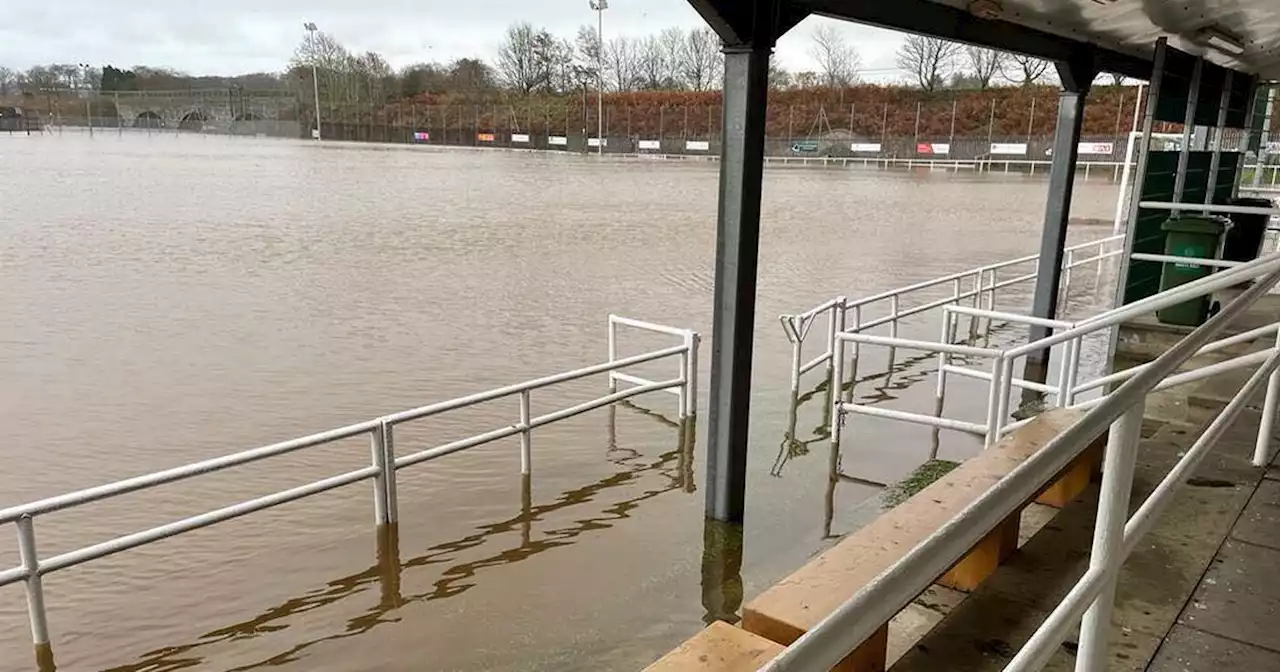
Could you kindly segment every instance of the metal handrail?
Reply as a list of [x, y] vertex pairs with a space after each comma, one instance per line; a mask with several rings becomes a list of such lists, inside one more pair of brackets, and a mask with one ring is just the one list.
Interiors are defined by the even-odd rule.
[[[889, 336], [897, 337], [900, 320], [945, 306], [957, 306], [962, 301], [970, 301], [975, 309], [984, 304], [994, 310], [997, 290], [1037, 279], [1037, 272], [1027, 273], [1001, 280], [997, 276], [998, 271], [1022, 264], [1038, 263], [1039, 254], [1031, 254], [922, 281], [853, 300], [837, 297], [823, 302], [803, 312], [779, 316], [784, 332], [793, 347], [791, 385], [793, 394], [798, 392], [800, 376], [815, 368], [832, 362], [835, 332], [859, 332], [885, 325], [889, 326]], [[1124, 234], [1113, 235], [1064, 247], [1064, 295], [1069, 295], [1072, 269], [1091, 263], [1097, 264], [1100, 273], [1103, 260], [1123, 254], [1121, 249], [1107, 250], [1112, 243], [1123, 242]], [[823, 353], [806, 362], [802, 354], [805, 339], [814, 320], [825, 313], [827, 317], [827, 347]], [[901, 303], [904, 296], [920, 291], [939, 287], [952, 282], [952, 296], [933, 299], [921, 305], [902, 308]], [[862, 308], [886, 301], [890, 303], [889, 314], [864, 321], [862, 317]], [[1097, 247], [1098, 253], [1085, 259], [1074, 259], [1074, 252]], [[855, 342], [853, 356], [858, 357], [858, 346]], [[850, 311], [853, 315], [852, 325], [848, 323]], [[969, 287], [962, 287], [967, 278]]]
[[[1143, 314], [1187, 299], [1183, 287], [1203, 294], [1237, 282], [1245, 276], [1262, 278], [1198, 328], [1105, 397], [1087, 402], [1092, 408], [1080, 418], [870, 582], [769, 662], [762, 670], [826, 670], [835, 666], [884, 624], [1063, 469], [1104, 431], [1111, 430], [1098, 517], [1110, 520], [1127, 512], [1127, 493], [1132, 486], [1132, 469], [1146, 397], [1280, 280], [1280, 255], [1272, 255], [1157, 295], [1154, 301], [1140, 301]], [[1091, 610], [1082, 632], [1081, 651], [1104, 648], [1109, 619], [1096, 616], [1110, 611], [1103, 589], [1113, 579], [1127, 549], [1134, 541], [1127, 532], [1119, 539], [1099, 522], [1090, 570], [1033, 640], [1038, 648], [1027, 647], [1006, 670], [1036, 670], [1052, 654], [1084, 606]], [[1275, 349], [1207, 433], [1199, 452], [1190, 451], [1183, 457], [1177, 472], [1184, 475], [1214, 442], [1264, 378], [1268, 380], [1268, 397], [1259, 434], [1260, 447], [1275, 414], [1275, 397], [1280, 388], [1280, 338]], [[1099, 319], [1005, 353], [1046, 347], [1046, 341], [1065, 342], [1133, 318], [1131, 305], [1114, 310]], [[1169, 493], [1160, 500], [1148, 500], [1154, 510], [1168, 505]], [[1132, 532], [1139, 534], [1149, 518], [1137, 519]], [[1164, 480], [1169, 490], [1177, 486], [1172, 474]]]
[[[21, 566], [0, 571], [0, 587], [21, 581], [25, 584], [32, 635], [39, 656], [50, 647], [41, 577], [47, 574], [201, 528], [362, 481], [374, 480], [374, 520], [379, 526], [398, 522], [396, 473], [400, 469], [513, 435], [521, 435], [521, 474], [531, 474], [531, 430], [645, 393], [674, 389], [679, 396], [677, 415], [683, 423], [696, 412], [697, 332], [611, 315], [609, 319], [609, 361], [379, 417], [374, 419], [236, 453], [0, 509], [0, 524], [16, 523]], [[207, 512], [41, 559], [36, 546], [34, 520], [38, 516], [151, 488], [285, 454], [366, 434], [370, 436], [371, 462], [369, 466]], [[393, 428], [399, 424], [518, 394], [520, 417], [517, 423], [398, 458], [393, 449]], [[538, 389], [609, 372], [609, 394], [536, 417], [530, 417], [530, 392]], [[617, 358], [616, 327], [625, 326], [682, 338], [681, 344], [627, 357]], [[618, 370], [674, 357], [680, 358], [679, 376], [653, 382], [636, 376], [615, 377]], [[618, 379], [637, 386], [618, 391]]]

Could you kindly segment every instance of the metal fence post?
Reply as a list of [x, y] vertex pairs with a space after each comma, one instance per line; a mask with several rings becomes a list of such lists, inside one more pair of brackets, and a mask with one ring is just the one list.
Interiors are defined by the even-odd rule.
[[1081, 634], [1076, 661], [1076, 672], [1092, 672], [1106, 668], [1107, 637], [1110, 631], [1117, 576], [1123, 560], [1123, 547], [1124, 527], [1128, 518], [1129, 503], [1145, 405], [1145, 397], [1137, 402], [1111, 425], [1108, 435], [1093, 543], [1090, 559], [1090, 569], [1100, 569], [1106, 572], [1107, 578], [1105, 586], [1083, 617], [1081, 624]]
[[892, 294], [890, 298], [891, 319], [889, 324], [890, 326], [890, 336], [897, 339], [898, 335], [899, 297], [897, 294]]
[[23, 568], [27, 575], [24, 583], [33, 642], [38, 661], [52, 657], [45, 604], [34, 530], [34, 522], [32, 516], [24, 515], [16, 521], [20, 557]]
[[[944, 407], [946, 383], [946, 368], [950, 362], [949, 353], [939, 350], [937, 357], [937, 383], [935, 393], [935, 406], [938, 418], [941, 418]], [[948, 338], [955, 320], [955, 314], [943, 306], [942, 319], [941, 338], [944, 343], [948, 342]]]
[[[844, 413], [842, 408], [843, 398], [841, 391], [843, 382], [844, 346], [844, 340], [837, 338], [835, 342], [829, 386], [832, 391], [830, 398], [833, 405], [829, 426], [830, 444], [833, 451], [838, 450], [840, 441], [840, 432]], [[855, 349], [858, 343], [854, 342]]]
[[[956, 278], [953, 282], [953, 298], [952, 305], [959, 306], [962, 287], [961, 282], [961, 278]], [[953, 319], [950, 323], [950, 329], [943, 335], [947, 343], [954, 343], [956, 338], [956, 333], [958, 320]]]
[[384, 458], [384, 467], [382, 476], [384, 480], [384, 490], [386, 494], [386, 519], [389, 524], [398, 524], [398, 508], [397, 469], [395, 461], [394, 436], [393, 424], [383, 421], [380, 425]]
[[[862, 321], [861, 318], [861, 305], [859, 304], [854, 306], [854, 315], [853, 326], [850, 331], [860, 334]], [[860, 354], [860, 343], [854, 341], [852, 348], [852, 358], [855, 363], [855, 370], [857, 360]]]
[[[608, 319], [607, 347], [608, 361], [611, 363], [617, 360], [617, 326], [613, 315], [610, 315]], [[608, 389], [611, 394], [617, 392], [617, 383], [612, 371], [610, 371], [609, 378]]]
[[372, 461], [373, 465], [379, 470], [374, 479], [374, 503], [375, 523], [380, 526], [388, 523], [386, 476], [388, 471], [388, 466], [386, 462], [385, 437], [386, 423], [380, 423], [370, 434], [370, 442]]
[[[1272, 455], [1270, 448], [1271, 437], [1274, 427], [1278, 397], [1280, 393], [1280, 368], [1270, 375], [1255, 445], [1253, 464], [1260, 467], [1268, 465]], [[1276, 340], [1275, 349], [1280, 352], [1280, 332], [1278, 332]]]
[[521, 475], [531, 475], [531, 429], [530, 425], [531, 415], [530, 390], [524, 390], [520, 392], [519, 408], [521, 435], [520, 439], [521, 461]]
[[800, 371], [802, 364], [802, 349], [803, 343], [801, 331], [795, 327], [795, 316], [786, 316], [783, 322], [783, 327], [792, 345], [792, 356], [790, 389], [793, 394], [798, 392], [799, 386]]
[[1000, 355], [993, 359], [991, 370], [992, 375], [988, 398], [987, 417], [987, 429], [984, 439], [984, 450], [994, 444], [998, 437], [998, 421], [1000, 400], [1003, 396], [1001, 392], [1001, 385], [1004, 356]]
[[685, 398], [686, 404], [685, 417], [691, 418], [696, 416], [697, 405], [698, 350], [700, 343], [700, 335], [693, 331], [687, 331], [685, 338], [685, 343], [688, 350], [688, 355], [686, 361], [686, 373]]

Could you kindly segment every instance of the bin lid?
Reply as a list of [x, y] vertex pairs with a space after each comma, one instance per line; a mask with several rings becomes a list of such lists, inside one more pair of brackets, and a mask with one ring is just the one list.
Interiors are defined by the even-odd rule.
[[1192, 214], [1173, 215], [1163, 223], [1161, 227], [1163, 231], [1170, 231], [1219, 235], [1229, 226], [1229, 222], [1223, 218], [1210, 215]]

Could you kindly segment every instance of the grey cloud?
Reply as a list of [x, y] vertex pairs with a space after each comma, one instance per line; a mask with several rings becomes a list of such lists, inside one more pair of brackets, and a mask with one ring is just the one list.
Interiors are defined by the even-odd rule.
[[[215, 0], [208, 2], [121, 2], [117, 0], [47, 0], [42, 3], [22, 2], [20, 11], [8, 12], [0, 27], [0, 65], [19, 68], [50, 62], [82, 62], [126, 67], [139, 64], [173, 67], [196, 75], [282, 70], [303, 36], [302, 21], [314, 21], [354, 50], [378, 50], [396, 67], [420, 61], [444, 61], [464, 56], [493, 57], [506, 27], [515, 21], [528, 21], [570, 38], [579, 25], [595, 23], [586, 0]], [[605, 15], [605, 38], [621, 33], [633, 36], [649, 34], [669, 26], [694, 27], [703, 23], [685, 0], [614, 0]], [[864, 66], [877, 70], [893, 67], [893, 53], [902, 38], [895, 33], [845, 23], [842, 28], [862, 54]], [[813, 68], [807, 52], [812, 27], [824, 19], [810, 18], [781, 39], [775, 52], [783, 66], [792, 69]], [[0, 5], [22, 1], [4, 0]]]

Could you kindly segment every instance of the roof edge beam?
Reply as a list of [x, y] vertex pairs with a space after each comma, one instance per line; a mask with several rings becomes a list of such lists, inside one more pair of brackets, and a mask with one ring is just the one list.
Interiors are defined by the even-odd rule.
[[794, 0], [796, 4], [815, 14], [987, 47], [1000, 50], [1025, 54], [1057, 62], [1070, 60], [1083, 50], [1092, 51], [1098, 71], [1113, 72], [1139, 79], [1149, 79], [1152, 69], [1150, 60], [1129, 55], [1088, 43], [1066, 38], [1001, 20], [981, 18], [966, 11], [926, 0], [895, 0], [888, 2], [877, 0]]
[[689, 0], [690, 4], [719, 36], [726, 47], [766, 46], [771, 48], [780, 37], [809, 15], [809, 10], [786, 0]]

